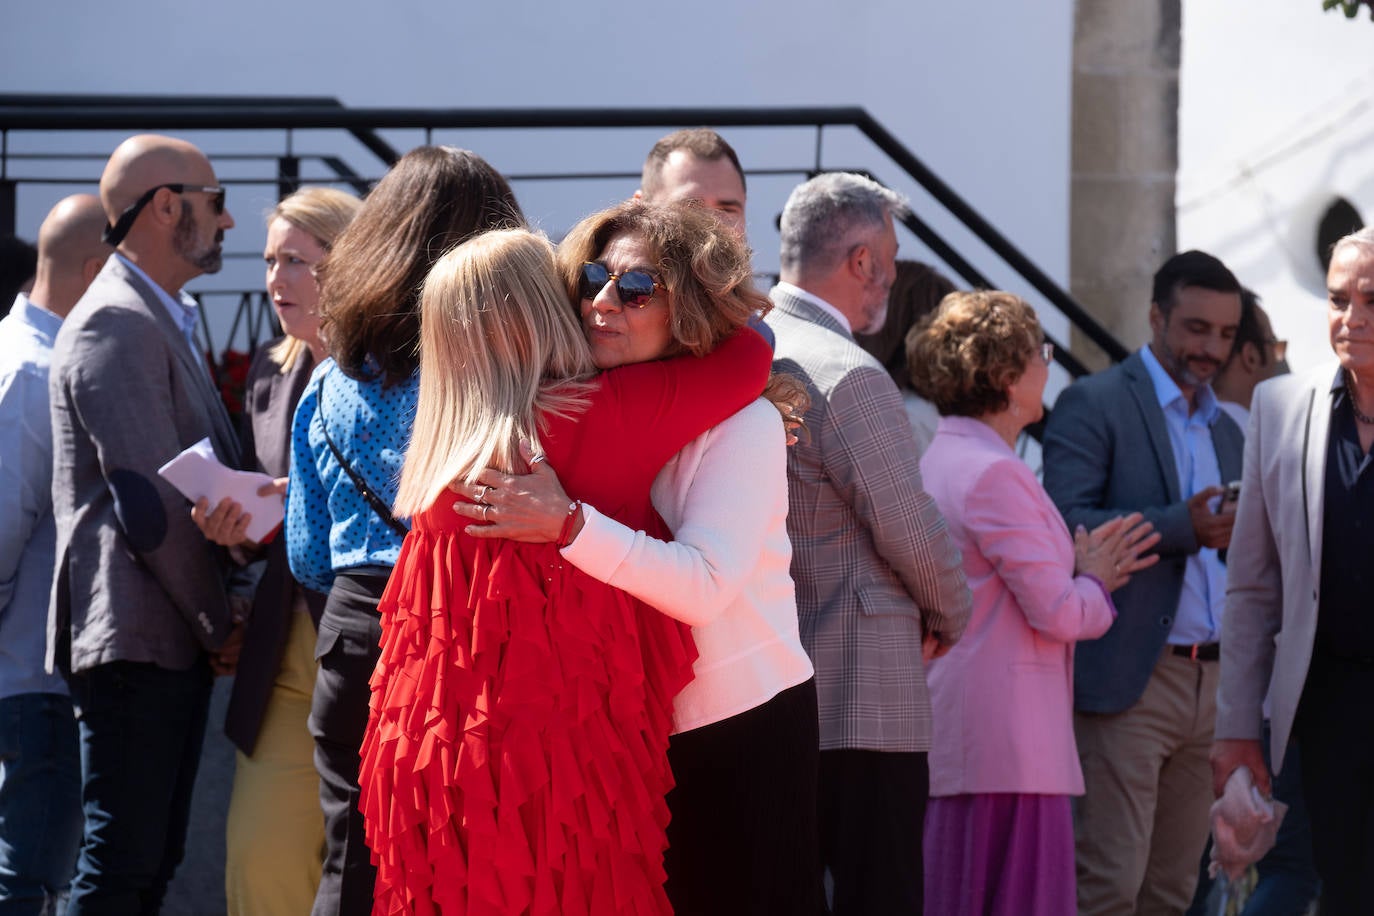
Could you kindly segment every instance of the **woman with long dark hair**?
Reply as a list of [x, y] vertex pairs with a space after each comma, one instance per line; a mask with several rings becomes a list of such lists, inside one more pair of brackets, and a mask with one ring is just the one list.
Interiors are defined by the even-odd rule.
[[303, 585], [327, 594], [315, 652], [319, 665], [310, 719], [326, 826], [326, 857], [313, 912], [318, 916], [370, 912], [375, 871], [365, 844], [358, 804], [358, 755], [368, 714], [368, 681], [377, 659], [380, 624], [377, 605], [407, 529], [390, 511], [402, 457], [407, 446], [418, 392], [419, 289], [428, 270], [447, 249], [484, 230], [523, 223], [523, 216], [505, 179], [480, 157], [462, 149], [429, 146], [411, 151], [382, 179], [320, 267], [324, 337], [332, 358], [319, 366], [300, 400], [293, 427], [291, 471], [287, 497], [287, 540], [292, 572]]

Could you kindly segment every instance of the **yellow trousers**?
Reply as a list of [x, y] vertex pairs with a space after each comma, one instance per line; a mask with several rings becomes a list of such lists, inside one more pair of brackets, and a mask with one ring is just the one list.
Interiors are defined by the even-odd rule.
[[315, 629], [307, 613], [294, 611], [288, 641], [253, 756], [238, 754], [227, 820], [226, 892], [229, 916], [303, 916], [311, 911], [321, 873], [324, 843], [324, 826], [319, 797], [319, 779], [313, 761], [314, 743], [307, 726], [316, 671]]

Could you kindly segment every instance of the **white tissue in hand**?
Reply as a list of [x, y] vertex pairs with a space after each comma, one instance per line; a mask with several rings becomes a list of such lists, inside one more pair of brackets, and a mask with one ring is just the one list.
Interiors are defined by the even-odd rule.
[[1208, 871], [1214, 876], [1221, 870], [1233, 881], [1243, 874], [1248, 867], [1258, 861], [1273, 847], [1279, 825], [1287, 807], [1284, 803], [1265, 798], [1260, 793], [1248, 768], [1243, 766], [1236, 769], [1227, 781], [1222, 797], [1212, 805], [1210, 813], [1213, 837], [1212, 861]]

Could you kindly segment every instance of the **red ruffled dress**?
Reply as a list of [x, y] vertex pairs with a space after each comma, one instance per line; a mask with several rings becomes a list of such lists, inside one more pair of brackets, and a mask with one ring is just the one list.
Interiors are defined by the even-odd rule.
[[[372, 680], [371, 717], [362, 749], [360, 804], [378, 873], [373, 914], [563, 914], [669, 914], [662, 860], [669, 813], [663, 797], [673, 784], [666, 756], [673, 696], [690, 680], [695, 651], [689, 628], [570, 566], [553, 546], [475, 539], [462, 532], [470, 522], [453, 512], [451, 493], [417, 516], [381, 602], [383, 651]], [[587, 410], [571, 420], [550, 418], [543, 445], [568, 494], [657, 537], [670, 537], [649, 502], [650, 485], [660, 468], [680, 447], [759, 396], [772, 355], [758, 334], [745, 329], [703, 358], [687, 357], [623, 367], [602, 374]]]

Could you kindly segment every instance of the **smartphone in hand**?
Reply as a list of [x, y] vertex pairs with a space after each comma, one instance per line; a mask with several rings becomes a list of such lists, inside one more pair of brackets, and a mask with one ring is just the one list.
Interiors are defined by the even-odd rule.
[[1218, 505], [1218, 513], [1225, 511], [1229, 508], [1233, 509], [1238, 502], [1241, 489], [1241, 481], [1232, 481], [1225, 486], [1223, 494]]

